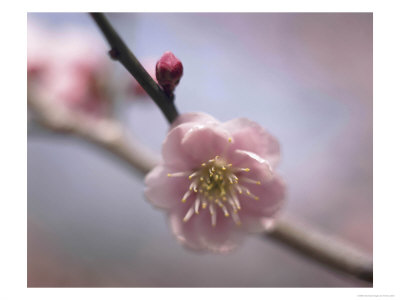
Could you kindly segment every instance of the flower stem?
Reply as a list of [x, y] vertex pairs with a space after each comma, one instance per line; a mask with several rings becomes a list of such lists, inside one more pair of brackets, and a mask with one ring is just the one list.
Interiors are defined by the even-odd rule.
[[117, 60], [127, 69], [159, 107], [169, 122], [172, 123], [178, 115], [178, 112], [171, 97], [169, 97], [152, 78], [129, 49], [112, 26], [103, 13], [90, 13], [90, 14], [100, 29], [107, 40], [111, 48], [110, 55], [113, 59]]

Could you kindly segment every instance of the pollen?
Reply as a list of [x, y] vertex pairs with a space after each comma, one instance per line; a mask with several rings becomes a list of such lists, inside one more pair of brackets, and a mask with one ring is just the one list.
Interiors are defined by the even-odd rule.
[[[250, 168], [242, 167], [235, 167], [224, 159], [223, 156], [218, 155], [200, 164], [199, 168], [186, 172], [168, 173], [167, 177], [186, 177], [188, 181], [188, 188], [181, 200], [182, 203], [188, 203], [189, 207], [183, 220], [184, 222], [188, 222], [193, 216], [202, 213], [209, 213], [211, 221], [211, 225], [215, 227], [217, 223], [217, 216], [227, 217], [231, 217], [234, 223], [239, 226], [241, 223], [239, 216], [239, 212], [242, 208], [240, 202], [242, 197], [247, 198], [252, 198], [249, 200], [259, 200], [258, 196], [254, 195], [246, 185], [242, 185], [242, 182], [259, 185], [262, 183], [259, 180], [243, 176], [245, 172], [250, 172]], [[208, 207], [209, 212], [199, 210], [200, 206], [204, 210]], [[228, 138], [230, 144], [233, 138]], [[250, 201], [245, 199], [241, 201]]]

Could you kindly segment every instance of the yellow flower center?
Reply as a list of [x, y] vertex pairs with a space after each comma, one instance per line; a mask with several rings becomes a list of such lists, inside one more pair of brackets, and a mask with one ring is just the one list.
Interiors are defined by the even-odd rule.
[[[240, 184], [241, 181], [256, 184], [260, 184], [262, 182], [242, 176], [243, 172], [249, 172], [250, 168], [240, 168], [234, 167], [223, 158], [218, 156], [203, 163], [199, 168], [188, 176], [190, 182], [189, 187], [181, 201], [185, 203], [192, 195], [195, 200], [183, 219], [185, 223], [191, 218], [193, 214], [199, 214], [200, 208], [206, 209], [208, 205], [211, 218], [211, 224], [216, 227], [217, 210], [218, 206], [222, 211], [226, 218], [231, 216], [236, 224], [240, 226], [240, 220], [237, 212], [241, 209], [240, 202], [238, 198], [238, 194], [244, 194], [256, 200], [260, 199], [251, 193], [249, 189]], [[176, 177], [187, 176], [189, 172], [180, 172], [176, 173], [169, 173], [168, 177]]]

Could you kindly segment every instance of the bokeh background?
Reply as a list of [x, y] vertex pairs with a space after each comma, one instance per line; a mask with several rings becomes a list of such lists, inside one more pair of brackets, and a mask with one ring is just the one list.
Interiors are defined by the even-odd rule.
[[[169, 14], [125, 13], [106, 14], [140, 61], [152, 61], [170, 49], [184, 64], [184, 75], [176, 91], [176, 105], [181, 112], [204, 111], [223, 121], [238, 117], [247, 117], [258, 122], [281, 141], [282, 159], [279, 171], [288, 184], [288, 198], [283, 214], [292, 215], [328, 233], [351, 242], [372, 255], [372, 125], [372, 13], [317, 13]], [[331, 271], [269, 240], [251, 235], [239, 249], [226, 256], [193, 253], [180, 246], [171, 233], [163, 212], [153, 209], [143, 196], [143, 178], [101, 150], [79, 139], [40, 131], [28, 123], [28, 286], [147, 287], [353, 287], [367, 285], [345, 275]], [[133, 94], [129, 99], [118, 99], [117, 115], [135, 137], [158, 153], [169, 125], [150, 99], [136, 99]], [[31, 14], [27, 15], [28, 25], [35, 23], [56, 31], [66, 26], [77, 26], [91, 32], [103, 42], [105, 56], [108, 46], [88, 14]], [[118, 63], [114, 63], [116, 78], [127, 73]]]

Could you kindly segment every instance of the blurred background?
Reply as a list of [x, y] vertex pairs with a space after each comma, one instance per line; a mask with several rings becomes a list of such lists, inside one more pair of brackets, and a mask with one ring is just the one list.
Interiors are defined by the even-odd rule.
[[[259, 123], [277, 137], [281, 144], [282, 158], [278, 171], [288, 183], [288, 196], [283, 215], [291, 215], [341, 239], [347, 240], [372, 255], [372, 179], [372, 13], [312, 13], [174, 14], [123, 13], [106, 15], [138, 58], [152, 67], [165, 51], [171, 50], [184, 64], [184, 75], [176, 91], [176, 104], [180, 112], [204, 111], [223, 121], [238, 117], [247, 117]], [[367, 285], [345, 275], [331, 271], [269, 240], [250, 235], [244, 244], [231, 254], [225, 256], [193, 253], [183, 248], [172, 235], [163, 212], [154, 209], [143, 197], [143, 178], [103, 151], [82, 140], [37, 129], [28, 116], [28, 286], [123, 287], [354, 287]], [[166, 120], [151, 100], [137, 93], [129, 92], [118, 96], [113, 105], [113, 114], [129, 129], [130, 134], [158, 153], [168, 128]], [[64, 28], [73, 26], [92, 35], [100, 43], [92, 44], [106, 56], [109, 49], [100, 32], [88, 14], [28, 14], [28, 47], [31, 26], [53, 31], [62, 46]], [[114, 83], [134, 83], [119, 63], [110, 61]]]

